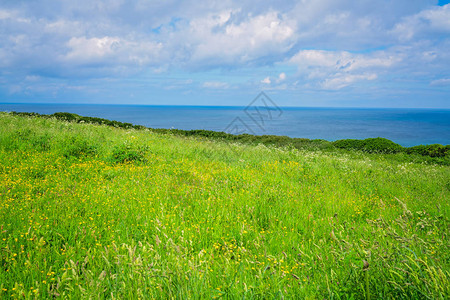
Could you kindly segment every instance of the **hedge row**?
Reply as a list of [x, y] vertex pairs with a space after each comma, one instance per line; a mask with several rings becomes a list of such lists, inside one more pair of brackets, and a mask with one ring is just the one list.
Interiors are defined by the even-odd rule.
[[246, 134], [234, 135], [228, 133], [204, 130], [157, 129], [144, 127], [144, 126], [116, 121], [107, 120], [102, 118], [81, 116], [73, 113], [63, 112], [59, 112], [49, 115], [35, 113], [21, 112], [10, 112], [14, 115], [35, 117], [54, 118], [70, 122], [98, 124], [127, 129], [149, 129], [153, 132], [167, 134], [167, 133], [182, 136], [204, 137], [210, 139], [216, 139], [241, 142], [243, 143], [273, 145], [282, 146], [292, 146], [299, 149], [308, 148], [330, 149], [335, 148], [351, 150], [357, 150], [369, 153], [397, 153], [401, 152], [409, 154], [418, 154], [423, 156], [436, 157], [445, 157], [450, 156], [450, 145], [445, 146], [438, 144], [426, 145], [422, 145], [406, 148], [387, 139], [383, 138], [370, 138], [362, 140], [352, 139], [345, 139], [332, 142], [319, 139], [313, 140], [301, 138], [291, 138], [287, 136], [267, 135], [263, 135], [259, 136]]
[[348, 139], [340, 140], [333, 142], [333, 145], [338, 148], [356, 150], [360, 150], [366, 152], [372, 153], [376, 152], [381, 153], [396, 153], [404, 151], [404, 147], [391, 141], [387, 139], [377, 137], [379, 138], [370, 138], [363, 140], [352, 139]]
[[423, 156], [438, 157], [443, 157], [450, 156], [450, 145], [443, 146], [439, 144], [423, 145], [416, 146], [412, 147], [404, 147], [389, 140], [384, 138], [367, 138], [369, 139], [362, 140], [350, 139], [340, 140], [333, 142], [333, 145], [338, 148], [356, 150], [360, 150], [365, 152], [374, 153], [395, 153], [404, 152], [408, 154], [419, 154]]

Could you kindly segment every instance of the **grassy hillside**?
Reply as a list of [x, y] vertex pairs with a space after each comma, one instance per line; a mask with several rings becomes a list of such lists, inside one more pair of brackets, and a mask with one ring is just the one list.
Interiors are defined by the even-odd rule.
[[10, 112], [13, 115], [29, 117], [50, 118], [76, 123], [84, 123], [104, 125], [125, 129], [150, 130], [155, 133], [166, 134], [188, 137], [205, 138], [209, 140], [215, 140], [233, 142], [237, 142], [241, 144], [254, 145], [262, 144], [268, 146], [291, 147], [300, 150], [317, 150], [348, 153], [346, 150], [353, 152], [356, 150], [367, 153], [388, 154], [399, 154], [389, 158], [399, 160], [410, 162], [422, 162], [446, 165], [450, 165], [450, 145], [430, 144], [432, 145], [420, 145], [412, 147], [404, 147], [389, 140], [384, 138], [368, 138], [364, 140], [350, 139], [339, 140], [332, 142], [321, 139], [292, 138], [287, 136], [267, 135], [254, 135], [246, 134], [234, 135], [229, 133], [206, 130], [189, 130], [154, 128], [146, 128], [145, 126], [94, 117], [81, 116], [73, 113], [63, 112], [58, 112], [50, 115], [24, 112]]
[[39, 298], [64, 297], [81, 298], [246, 298], [384, 298], [425, 298], [444, 299], [450, 296], [450, 242], [449, 238], [450, 194], [450, 166], [405, 159], [403, 154], [368, 154], [360, 151], [348, 152], [281, 147], [243, 144], [225, 141], [158, 133], [148, 130], [66, 122], [52, 118], [36, 118], [0, 113], [0, 298], [15, 297]]

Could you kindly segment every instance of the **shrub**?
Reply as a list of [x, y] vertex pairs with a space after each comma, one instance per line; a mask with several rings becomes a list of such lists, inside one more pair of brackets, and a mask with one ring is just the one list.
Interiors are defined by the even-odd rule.
[[39, 113], [31, 112], [20, 112], [12, 111], [11, 114], [14, 115], [19, 116], [36, 117], [45, 116], [40, 114]]
[[395, 143], [387, 139], [378, 137], [379, 138], [369, 138], [364, 140], [350, 139], [340, 140], [333, 142], [333, 145], [338, 148], [352, 150], [359, 150], [370, 153], [395, 153], [403, 151], [405, 149], [400, 145]]
[[405, 149], [400, 145], [395, 143], [387, 139], [378, 137], [379, 138], [371, 138], [363, 140], [364, 144], [364, 151], [369, 152], [391, 153], [395, 153], [403, 151]]
[[80, 116], [76, 114], [65, 112], [58, 112], [51, 115], [49, 116], [52, 117], [53, 117], [57, 119], [70, 122], [74, 122], [80, 119]]
[[291, 139], [293, 140], [292, 144], [295, 148], [300, 149], [332, 149], [334, 148], [333, 143], [322, 139], [316, 139], [312, 140], [304, 138], [295, 138]]
[[450, 154], [450, 145], [445, 146], [438, 144], [432, 144], [430, 145], [421, 145], [408, 148], [404, 151], [409, 154], [419, 154], [424, 156], [437, 157], [444, 157]]

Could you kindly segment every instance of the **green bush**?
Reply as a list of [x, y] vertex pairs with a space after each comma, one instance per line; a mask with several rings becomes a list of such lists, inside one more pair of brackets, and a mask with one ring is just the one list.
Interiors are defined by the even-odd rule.
[[58, 112], [51, 115], [49, 116], [61, 120], [71, 122], [75, 122], [80, 119], [80, 116], [76, 114], [65, 112]]
[[409, 154], [419, 154], [424, 156], [439, 157], [444, 157], [450, 154], [450, 145], [445, 146], [438, 144], [433, 144], [431, 145], [421, 145], [408, 148], [404, 151]]
[[378, 138], [370, 138], [362, 140], [352, 139], [348, 139], [340, 140], [333, 142], [333, 145], [338, 148], [352, 150], [358, 150], [370, 153], [396, 153], [401, 152], [405, 149], [402, 146], [384, 138], [376, 137]]

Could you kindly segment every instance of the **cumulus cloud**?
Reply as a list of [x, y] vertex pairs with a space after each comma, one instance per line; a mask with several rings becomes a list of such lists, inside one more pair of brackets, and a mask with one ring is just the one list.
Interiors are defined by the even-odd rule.
[[67, 45], [70, 49], [69, 53], [67, 53], [66, 57], [68, 60], [87, 61], [95, 61], [104, 58], [105, 56], [112, 55], [120, 46], [120, 39], [111, 37], [95, 38], [88, 39], [84, 37], [72, 37], [67, 43]]
[[130, 65], [136, 64], [141, 66], [155, 62], [160, 56], [160, 52], [163, 44], [159, 43], [145, 42], [141, 43], [123, 40], [117, 37], [107, 37], [97, 38], [75, 37], [70, 39], [66, 44], [69, 51], [64, 55], [63, 60], [78, 64], [83, 64], [107, 62], [116, 64], [120, 63]]
[[[222, 67], [240, 67], [250, 64], [258, 66], [284, 60], [295, 49], [299, 50], [304, 46], [322, 47], [330, 43], [335, 47], [360, 49], [371, 43], [375, 46], [412, 34], [403, 32], [402, 28], [417, 30], [425, 26], [445, 30], [449, 26], [448, 7], [422, 9], [427, 7], [419, 1], [387, 1], [382, 4], [362, 0], [359, 4], [344, 0], [334, 1], [322, 0], [311, 2], [300, 2], [282, 5], [272, 1], [265, 1], [264, 6], [243, 5], [233, 1], [210, 1], [207, 6], [192, 2], [176, 2], [158, 3], [143, 1], [124, 2], [119, 0], [97, 1], [83, 1], [79, 4], [64, 2], [49, 10], [44, 8], [52, 5], [51, 1], [42, 0], [26, 4], [9, 4], [9, 8], [0, 9], [0, 18], [5, 24], [1, 37], [8, 41], [1, 48], [12, 55], [4, 60], [17, 60], [17, 56], [34, 58], [46, 55], [48, 63], [58, 64], [55, 58], [63, 58], [59, 63], [71, 62], [75, 64], [96, 64], [123, 65], [129, 62], [132, 69], [136, 65], [153, 67], [157, 64], [198, 69]], [[360, 60], [356, 63], [378, 64]], [[421, 20], [429, 20], [428, 25], [421, 24]], [[14, 46], [23, 50], [15, 52]], [[401, 23], [395, 23], [400, 17]], [[385, 33], [392, 28], [391, 33]]]
[[242, 19], [236, 16], [240, 14], [240, 11], [225, 11], [203, 17], [196, 18], [190, 21], [185, 28], [176, 33], [180, 38], [181, 41], [185, 41], [189, 55], [189, 66], [201, 64], [200, 65], [209, 67], [245, 65], [267, 56], [283, 53], [292, 47], [294, 39], [294, 25], [292, 21], [286, 19], [278, 13], [274, 12], [268, 12], [265, 14], [254, 16], [248, 16]]
[[[295, 89], [306, 87], [313, 90], [341, 90], [366, 84], [389, 85], [394, 81], [405, 82], [420, 82], [424, 86], [445, 87], [450, 67], [450, 5], [438, 6], [429, 1], [416, 0], [378, 1], [361, 0], [356, 2], [348, 0], [281, 1], [268, 0], [239, 2], [232, 0], [215, 0], [204, 2], [170, 0], [166, 1], [122, 0], [93, 1], [89, 0], [55, 2], [50, 0], [31, 1], [4, 1], [0, 5], [0, 85], [17, 93], [27, 90], [26, 86], [32, 82], [45, 84], [45, 78], [88, 80], [99, 78], [127, 78], [137, 75], [144, 82], [150, 74], [158, 75], [178, 73], [195, 74], [214, 71], [243, 73], [239, 83], [225, 80], [199, 80], [201, 87], [214, 89], [259, 87]], [[292, 67], [298, 72], [285, 71]], [[29, 78], [40, 78], [36, 82]]]
[[[44, 61], [41, 56], [45, 56], [45, 61], [53, 65], [56, 72], [59, 66], [66, 69], [66, 63], [70, 62], [72, 66], [83, 66], [97, 64], [106, 70], [129, 63], [129, 68], [134, 68], [136, 64], [141, 66], [168, 65], [193, 69], [200, 69], [220, 67], [236, 67], [256, 62], [265, 57], [284, 53], [291, 48], [295, 41], [295, 21], [285, 17], [283, 13], [271, 10], [254, 15], [239, 8], [236, 4], [230, 5], [211, 5], [210, 10], [196, 15], [192, 8], [185, 11], [174, 9], [170, 10], [163, 5], [148, 5], [140, 1], [125, 7], [122, 1], [108, 1], [108, 4], [95, 3], [86, 3], [86, 7], [63, 4], [61, 15], [51, 14], [36, 7], [34, 2], [25, 6], [22, 11], [0, 10], [0, 17], [6, 24], [0, 32], [0, 37], [4, 37], [7, 41], [0, 50], [5, 50], [11, 55], [3, 60], [11, 62], [26, 59]], [[158, 15], [153, 9], [162, 10], [162, 14]], [[89, 18], [94, 12], [98, 12], [95, 18]], [[146, 15], [137, 8], [148, 11]], [[132, 15], [138, 15], [138, 20], [133, 19]], [[36, 12], [32, 12], [30, 8], [36, 8]], [[42, 1], [45, 8], [47, 1]], [[191, 3], [194, 8], [199, 6]], [[74, 72], [78, 77], [80, 72]], [[20, 24], [27, 20], [27, 24]], [[45, 51], [46, 47], [52, 51]], [[172, 14], [178, 12], [179, 16]]]
[[402, 42], [408, 41], [416, 37], [423, 38], [429, 38], [438, 35], [450, 33], [450, 3], [442, 7], [435, 7], [421, 11], [420, 12], [409, 16], [405, 16], [400, 22], [396, 24], [392, 30], [392, 33]]
[[393, 56], [381, 51], [369, 54], [358, 54], [342, 51], [307, 50], [301, 50], [290, 59], [290, 62], [298, 67], [299, 74], [316, 81], [317, 86], [327, 89], [341, 89], [358, 81], [371, 80], [375, 80], [377, 76], [376, 72], [383, 72], [402, 60], [401, 55]]
[[326, 79], [321, 84], [321, 86], [325, 89], [331, 90], [335, 90], [343, 88], [357, 81], [366, 80], [375, 80], [377, 77], [377, 75], [373, 73], [363, 74], [354, 74], [338, 73]]
[[261, 83], [268, 85], [273, 83], [278, 84], [286, 80], [287, 76], [286, 77], [286, 73], [282, 72], [276, 77], [272, 78], [270, 76], [266, 77], [262, 80], [261, 79]]
[[271, 81], [270, 77], [268, 77], [264, 78], [262, 81], [261, 79], [261, 83], [266, 84], [270, 84], [271, 82]]
[[389, 56], [382, 52], [378, 53], [364, 54], [356, 54], [345, 51], [307, 50], [302, 50], [293, 56], [289, 61], [299, 66], [299, 68], [311, 68], [320, 67], [330, 68], [336, 70], [341, 70], [352, 71], [365, 68], [378, 67], [384, 68], [392, 66], [396, 62], [400, 60], [400, 58]]

